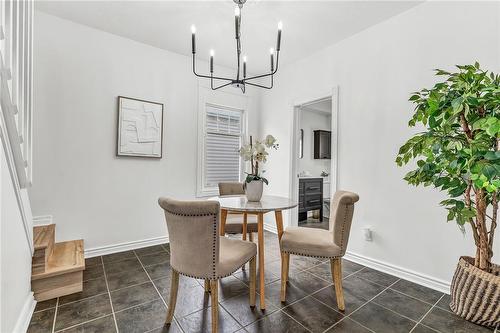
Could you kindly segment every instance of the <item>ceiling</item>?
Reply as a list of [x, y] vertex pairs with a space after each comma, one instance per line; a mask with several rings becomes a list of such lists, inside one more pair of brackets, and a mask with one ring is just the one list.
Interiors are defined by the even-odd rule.
[[[160, 48], [185, 55], [191, 55], [191, 25], [195, 23], [197, 30], [197, 55], [203, 59], [208, 59], [211, 47], [215, 50], [214, 63], [235, 68], [234, 10], [235, 4], [230, 0], [222, 1], [36, 1], [36, 8], [41, 11], [98, 29]], [[253, 73], [269, 70], [269, 47], [275, 47], [278, 21], [283, 21], [282, 44], [280, 58], [280, 65], [286, 65], [302, 58], [421, 3], [416, 1], [278, 1], [248, 0], [242, 11], [242, 53], [248, 57], [248, 72]]]

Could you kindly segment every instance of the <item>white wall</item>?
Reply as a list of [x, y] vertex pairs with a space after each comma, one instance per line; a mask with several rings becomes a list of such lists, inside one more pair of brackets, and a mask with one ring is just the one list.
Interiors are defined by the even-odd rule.
[[320, 177], [322, 171], [329, 173], [330, 169], [331, 160], [318, 159], [314, 159], [314, 130], [324, 130], [331, 131], [331, 115], [303, 110], [300, 110], [300, 127], [304, 130], [303, 143], [303, 158], [299, 159], [298, 172], [308, 171], [313, 177]]
[[[198, 84], [191, 70], [191, 58], [168, 52], [36, 11], [35, 77], [34, 178], [31, 196], [34, 215], [52, 215], [56, 227], [56, 238], [60, 240], [84, 238], [86, 250], [167, 236], [163, 213], [156, 202], [159, 196], [169, 196], [181, 199], [194, 198], [196, 189]], [[120, 95], [164, 103], [164, 142], [162, 159], [116, 158], [117, 95]], [[252, 105], [249, 110], [249, 132], [254, 134], [258, 118]], [[200, 69], [205, 70], [208, 66], [200, 62]]]
[[[348, 251], [425, 275], [445, 284], [450, 281], [459, 255], [474, 255], [470, 232], [464, 237], [453, 223], [446, 223], [445, 210], [437, 205], [443, 196], [435, 190], [409, 187], [402, 179], [407, 169], [399, 169], [394, 162], [398, 149], [414, 130], [408, 128], [407, 123], [412, 113], [412, 105], [407, 101], [411, 92], [430, 85], [434, 82], [432, 68], [450, 68], [455, 64], [472, 63], [477, 60], [486, 68], [500, 72], [500, 16], [499, 3], [459, 2], [427, 2], [325, 49], [281, 71], [275, 81], [275, 88], [263, 95], [261, 107], [261, 130], [274, 135], [280, 140], [281, 147], [289, 147], [294, 101], [303, 101], [323, 95], [331, 90], [334, 85], [339, 85], [339, 139], [338, 188], [355, 191], [361, 196], [356, 208]], [[269, 193], [289, 195], [291, 157], [289, 149], [280, 149], [269, 159], [267, 176], [270, 180]], [[360, 228], [371, 225], [374, 231], [374, 242], [364, 242]], [[283, 57], [286, 57], [286, 45], [283, 45]], [[496, 257], [499, 262], [500, 245]]]
[[[20, 210], [5, 153], [3, 145], [0, 146], [0, 251], [0, 332], [21, 332], [27, 328], [35, 304], [31, 288], [31, 250], [29, 245], [30, 237], [26, 235]], [[31, 222], [31, 216], [26, 208], [28, 218]], [[22, 197], [26, 198], [25, 192]]]

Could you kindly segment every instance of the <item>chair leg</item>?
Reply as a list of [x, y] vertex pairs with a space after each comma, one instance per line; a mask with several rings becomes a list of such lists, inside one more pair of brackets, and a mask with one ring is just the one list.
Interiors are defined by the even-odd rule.
[[286, 279], [287, 283], [289, 281], [289, 277], [290, 263], [290, 255], [287, 255], [286, 258]]
[[249, 299], [251, 307], [255, 307], [256, 301], [256, 257], [253, 257], [250, 261], [250, 301]]
[[206, 279], [204, 281], [204, 286], [205, 292], [210, 293], [210, 280]]
[[176, 303], [178, 290], [179, 278], [179, 273], [173, 270], [172, 271], [171, 278], [171, 282], [170, 297], [167, 315], [166, 322], [166, 324], [170, 324], [172, 322], [174, 314]]
[[285, 252], [281, 252], [281, 286], [280, 301], [285, 303], [286, 299], [286, 290], [288, 278], [289, 262], [289, 254]]
[[211, 309], [212, 329], [212, 333], [217, 333], [218, 331], [218, 280], [210, 280], [211, 298]]
[[249, 241], [252, 242], [254, 241], [253, 236], [253, 232], [251, 232], [247, 235], [249, 235]]
[[338, 309], [344, 312], [345, 308], [342, 283], [342, 275], [341, 258], [336, 258], [334, 259], [330, 259], [332, 277], [334, 281], [335, 290], [337, 301]]
[[247, 213], [244, 213], [242, 229], [242, 240], [246, 240], [247, 238], [247, 220], [248, 218]]

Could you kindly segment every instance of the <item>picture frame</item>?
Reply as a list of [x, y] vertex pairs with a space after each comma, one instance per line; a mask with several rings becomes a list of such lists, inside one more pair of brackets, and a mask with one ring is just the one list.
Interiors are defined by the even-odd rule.
[[164, 105], [161, 103], [122, 96], [118, 96], [118, 116], [117, 143], [116, 156], [121, 157], [135, 157], [154, 158], [161, 159], [163, 156], [163, 129]]

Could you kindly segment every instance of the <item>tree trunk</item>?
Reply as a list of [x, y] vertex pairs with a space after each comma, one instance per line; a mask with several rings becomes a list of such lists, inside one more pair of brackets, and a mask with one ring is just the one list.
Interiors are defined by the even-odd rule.
[[478, 267], [482, 270], [489, 271], [490, 265], [490, 260], [489, 253], [488, 234], [486, 224], [486, 199], [484, 196], [484, 192], [482, 189], [478, 189], [476, 196], [476, 207], [477, 213], [476, 220], [477, 228], [479, 239], [479, 258], [476, 258], [475, 262], [478, 262]]

